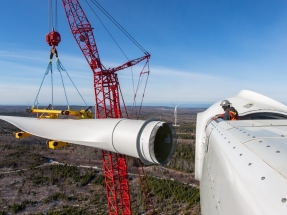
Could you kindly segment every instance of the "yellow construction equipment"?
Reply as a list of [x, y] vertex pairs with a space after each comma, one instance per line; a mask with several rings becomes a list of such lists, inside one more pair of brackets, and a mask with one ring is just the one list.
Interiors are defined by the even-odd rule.
[[55, 110], [51, 109], [50, 110], [51, 106], [50, 104], [46, 109], [37, 109], [33, 107], [29, 109], [26, 110], [27, 113], [41, 113], [41, 116], [39, 116], [39, 119], [45, 118], [52, 119], [58, 119], [60, 115], [73, 116], [77, 117], [74, 119], [89, 119], [93, 118], [93, 114], [91, 110], [91, 106], [85, 110], [84, 109], [80, 110], [69, 110], [71, 109], [65, 110]]
[[[39, 119], [44, 118], [54, 119], [58, 119], [59, 118], [59, 114], [61, 114], [62, 110], [52, 110], [44, 109], [40, 109], [30, 108], [32, 109], [27, 109], [26, 112], [29, 113], [41, 113], [43, 114], [39, 116]], [[46, 114], [48, 115], [43, 115]]]
[[89, 119], [93, 118], [93, 115], [91, 110], [90, 109], [90, 108], [86, 110], [81, 109], [83, 110], [65, 110], [61, 112], [62, 115], [75, 116], [76, 116], [76, 119]]
[[52, 149], [60, 148], [68, 145], [68, 143], [54, 140], [49, 140], [46, 142], [48, 147]]
[[28, 137], [33, 135], [31, 134], [26, 132], [20, 131], [22, 132], [15, 132], [13, 133], [15, 138], [19, 138], [17, 139]]

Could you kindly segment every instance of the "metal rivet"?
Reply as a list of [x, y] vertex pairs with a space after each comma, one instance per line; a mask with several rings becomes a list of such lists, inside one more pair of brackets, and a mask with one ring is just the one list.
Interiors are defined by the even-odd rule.
[[236, 147], [233, 147], [234, 150]]
[[280, 151], [276, 151], [276, 153], [280, 153]]
[[227, 137], [223, 138], [226, 139], [226, 138]]
[[230, 141], [227, 142], [230, 143]]
[[250, 134], [247, 135], [250, 136]]
[[281, 135], [281, 137], [284, 137], [284, 135]]
[[253, 163], [249, 163], [249, 166], [253, 165], [251, 164]]
[[242, 156], [242, 154], [239, 155]]
[[262, 143], [262, 141], [259, 141], [259, 143]]
[[262, 177], [261, 180], [265, 180], [265, 177]]
[[220, 203], [220, 201], [217, 202]]
[[270, 147], [268, 144], [267, 147]]
[[287, 200], [286, 198], [283, 198], [281, 199], [282, 203], [285, 203]]
[[255, 138], [255, 136], [252, 137]]

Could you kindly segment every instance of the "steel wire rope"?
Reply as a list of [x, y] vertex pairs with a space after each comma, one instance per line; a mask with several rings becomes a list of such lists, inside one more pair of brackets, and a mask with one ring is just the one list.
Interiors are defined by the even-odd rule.
[[139, 110], [137, 119], [139, 119], [140, 114], [142, 106], [145, 93], [147, 85], [150, 72], [149, 67], [149, 65], [148, 65], [147, 78], [146, 80], [144, 89], [142, 98], [140, 108]]
[[[123, 50], [117, 42], [110, 32], [99, 17], [91, 6], [87, 1], [88, 0], [85, 0], [86, 2], [89, 6], [95, 15], [101, 23], [102, 25], [113, 40], [123, 54], [129, 62], [129, 59]], [[131, 67], [132, 78], [133, 90], [134, 94], [135, 93], [134, 80], [133, 75], [133, 71]], [[110, 20], [119, 28], [108, 16], [106, 13], [104, 13], [105, 10], [100, 6], [103, 10], [100, 9], [99, 6], [98, 6], [93, 2]], [[121, 29], [120, 30], [124, 33]]]
[[[132, 108], [131, 113], [131, 117], [135, 108], [136, 109], [137, 108], [136, 103], [136, 99], [139, 88], [142, 82], [143, 77], [140, 73], [140, 76], [138, 82], [137, 88], [135, 93], [134, 94], [134, 99]], [[136, 114], [137, 116], [137, 113]]]
[[85, 0], [86, 2], [89, 6], [95, 15], [101, 23], [107, 32], [109, 34], [116, 44], [121, 51], [123, 53], [127, 60], [129, 60], [129, 59], [122, 49], [117, 42], [110, 32], [99, 17], [88, 2], [86, 1], [88, 0]]
[[[128, 61], [129, 61], [129, 59], [123, 50], [117, 42], [110, 32], [99, 17], [88, 2], [86, 1], [88, 0], [85, 0], [86, 2], [89, 6], [95, 15], [101, 23], [110, 36], [121, 51]], [[133, 87], [133, 92], [135, 92], [134, 84], [133, 71], [131, 66], [132, 79]]]
[[73, 85], [82, 99], [86, 106], [88, 106], [85, 100], [84, 99], [76, 86], [68, 73], [58, 58], [57, 60], [57, 67], [59, 68], [66, 73]]
[[[109, 18], [111, 22], [115, 24], [128, 38], [141, 50], [146, 54], [148, 54], [148, 53], [133, 37], [117, 22], [102, 6], [95, 0], [91, 0], [94, 4], [95, 5]], [[136, 96], [136, 95], [134, 87], [133, 73], [132, 72], [133, 87], [134, 95], [135, 93], [134, 100]], [[87, 3], [90, 7], [95, 14], [95, 12], [94, 11], [88, 3]], [[101, 22], [105, 28], [106, 28], [100, 19], [98, 18]], [[110, 34], [108, 30], [106, 29], [108, 32]], [[98, 17], [97, 14], [96, 16]], [[112, 35], [111, 37], [113, 38]], [[142, 100], [143, 102], [143, 97]]]
[[[49, 4], [48, 8], [49, 6], [48, 17], [48, 24], [49, 28], [48, 32], [50, 32], [52, 30], [58, 31], [58, 11], [57, 7], [58, 3], [57, 0], [55, 0], [55, 2], [53, 5], [52, 0], [49, 0], [49, 1], [48, 5]], [[55, 15], [55, 19], [54, 17]]]
[[109, 18], [125, 35], [126, 35], [134, 44], [146, 54], [148, 54], [148, 53], [134, 38], [119, 24], [105, 9], [95, 0], [90, 0]]
[[57, 0], [55, 0], [55, 30], [58, 31], [58, 13], [57, 4], [58, 6]]
[[125, 101], [124, 101], [122, 92], [119, 84], [119, 89], [121, 97], [123, 102], [126, 115], [126, 116], [129, 120], [129, 117], [126, 105], [125, 106]]
[[50, 20], [50, 27], [49, 31], [51, 31], [52, 28], [53, 30], [54, 24], [54, 16], [53, 5], [52, 0], [50, 0], [50, 8], [49, 12]]
[[70, 108], [67, 95], [64, 83], [61, 71], [61, 68], [57, 62], [57, 67], [58, 71], [60, 74], [63, 87], [65, 95], [68, 108], [69, 111]]
[[[148, 70], [149, 68], [149, 62], [147, 61], [144, 66], [140, 74], [140, 76], [138, 82], [137, 88], [135, 94], [134, 92], [134, 97], [133, 106], [131, 112], [131, 116], [132, 116], [134, 108], [136, 108], [136, 96], [142, 82], [143, 78], [142, 74], [144, 74], [147, 72], [143, 72], [148, 64]], [[142, 100], [143, 102], [143, 97]], [[144, 90], [145, 92], [145, 89]]]
[[51, 18], [52, 20], [51, 12], [52, 14], [52, 0], [49, 0], [48, 3], [48, 29], [49, 27], [48, 32], [52, 29]]
[[51, 107], [53, 110], [53, 103], [54, 99], [53, 92], [53, 76], [52, 63], [51, 64], [51, 70], [50, 68], [51, 72], [51, 82], [52, 96], [52, 107]]
[[140, 107], [138, 114], [137, 119], [139, 119], [140, 113], [142, 106], [143, 101], [145, 92], [146, 90], [146, 88], [149, 76], [149, 71], [148, 69], [147, 76], [147, 77], [145, 85], [143, 94]]
[[52, 64], [50, 61], [45, 72], [41, 83], [35, 99], [33, 107], [36, 105], [36, 102], [38, 99], [39, 94], [43, 84], [44, 80], [46, 76], [46, 74], [47, 76], [51, 68]]

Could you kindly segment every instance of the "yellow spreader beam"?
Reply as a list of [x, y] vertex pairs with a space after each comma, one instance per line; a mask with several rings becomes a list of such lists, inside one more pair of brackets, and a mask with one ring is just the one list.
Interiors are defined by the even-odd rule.
[[[52, 119], [58, 119], [59, 115], [72, 116], [77, 117], [73, 119], [91, 119], [93, 118], [93, 114], [91, 109], [91, 105], [88, 109], [84, 110], [85, 109], [79, 110], [69, 110], [71, 109], [65, 110], [56, 110], [50, 109], [53, 105], [49, 105], [46, 109], [37, 109], [33, 107], [29, 109], [26, 110], [27, 113], [40, 113], [39, 119], [45, 119], [43, 118]], [[47, 142], [47, 146], [52, 149], [55, 149], [69, 145], [67, 144], [69, 143], [53, 140], [48, 140]], [[15, 138], [19, 138], [17, 139], [28, 137], [33, 135], [31, 134], [26, 132], [20, 131], [22, 132], [15, 132], [14, 134]]]
[[[26, 110], [27, 113], [39, 113], [42, 115], [38, 118], [40, 119], [44, 118], [53, 119], [58, 119], [59, 117], [59, 115], [73, 116], [77, 117], [74, 119], [89, 119], [93, 118], [93, 114], [90, 106], [88, 109], [84, 110], [85, 109], [79, 110], [53, 110], [49, 109], [50, 105], [49, 105], [47, 109], [36, 109], [32, 107], [32, 108]], [[45, 114], [47, 115], [44, 115]]]

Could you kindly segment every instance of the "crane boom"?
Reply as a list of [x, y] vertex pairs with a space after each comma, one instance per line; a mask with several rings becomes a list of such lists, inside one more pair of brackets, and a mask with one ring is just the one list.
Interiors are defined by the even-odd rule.
[[63, 5], [69, 25], [72, 33], [76, 41], [88, 63], [93, 71], [95, 72], [98, 70], [102, 70], [102, 66], [100, 62], [100, 58], [98, 52], [95, 39], [93, 34], [93, 30], [81, 6], [78, 1], [79, 0], [62, 0]]
[[[150, 57], [149, 53], [145, 53], [145, 56], [129, 61], [117, 67], [113, 68], [105, 69], [101, 62], [93, 33], [93, 29], [84, 12], [78, 0], [62, 0], [67, 19], [72, 33], [76, 41], [93, 72], [94, 83], [95, 103], [96, 118], [122, 118], [120, 106], [119, 81], [116, 72], [123, 69], [133, 66], [144, 60], [148, 61]], [[106, 193], [108, 204], [109, 214], [114, 215], [123, 214], [128, 215], [132, 214], [128, 180], [126, 156], [121, 154], [117, 154], [102, 150], [102, 160], [106, 185]]]

